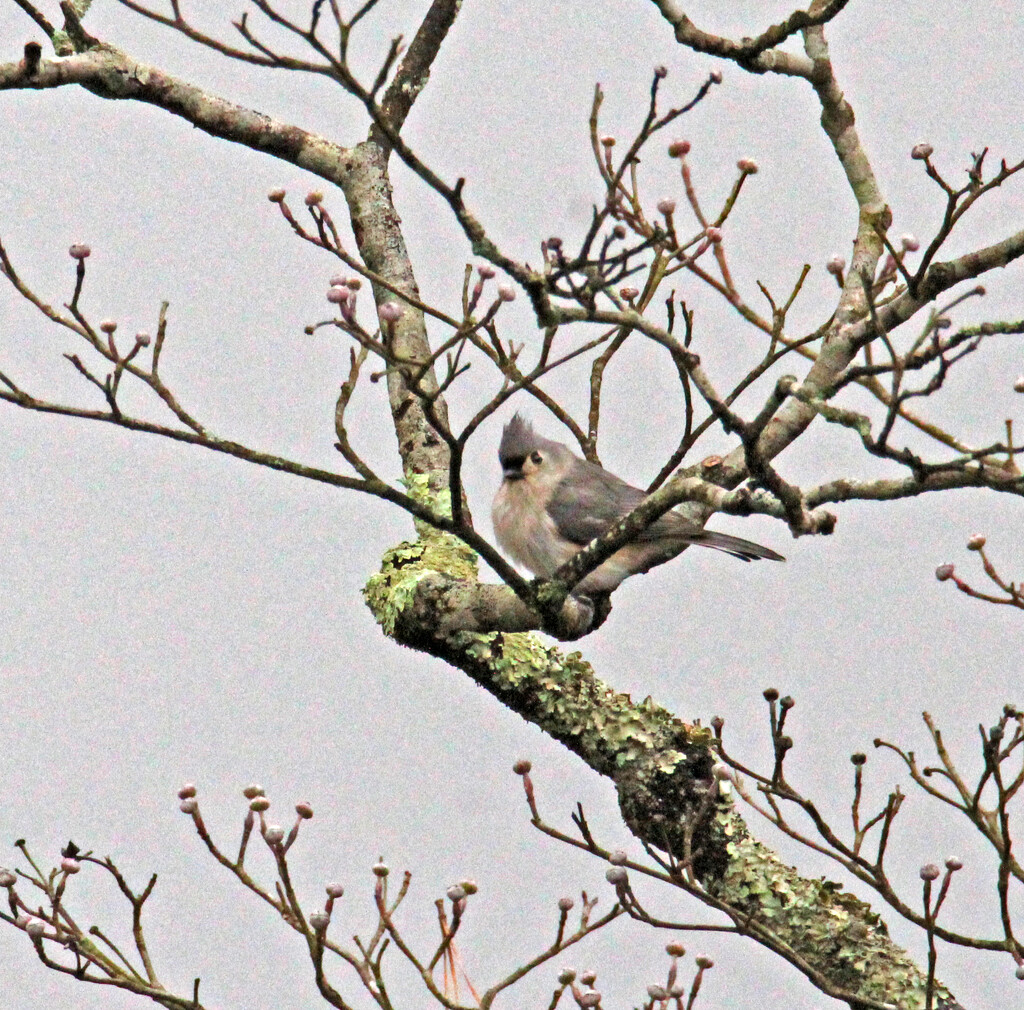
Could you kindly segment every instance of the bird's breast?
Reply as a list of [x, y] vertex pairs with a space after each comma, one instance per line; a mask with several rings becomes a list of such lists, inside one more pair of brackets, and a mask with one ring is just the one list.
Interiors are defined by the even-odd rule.
[[499, 545], [513, 560], [530, 570], [535, 576], [548, 577], [577, 550], [561, 537], [546, 508], [550, 490], [528, 479], [504, 480], [497, 493], [492, 508], [492, 522]]

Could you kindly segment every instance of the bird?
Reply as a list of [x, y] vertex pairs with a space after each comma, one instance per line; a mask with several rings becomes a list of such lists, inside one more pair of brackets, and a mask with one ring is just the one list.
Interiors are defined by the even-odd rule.
[[[541, 437], [518, 412], [504, 428], [498, 454], [504, 477], [493, 501], [492, 520], [497, 542], [507, 555], [541, 579], [549, 578], [567, 560], [638, 506], [648, 495], [593, 462], [580, 458], [566, 445]], [[683, 545], [696, 545], [717, 549], [745, 561], [763, 559], [786, 560], [773, 550], [741, 538], [708, 530], [676, 511], [668, 511], [581, 580], [573, 590], [574, 595], [611, 592], [627, 577], [643, 573], [675, 556]]]

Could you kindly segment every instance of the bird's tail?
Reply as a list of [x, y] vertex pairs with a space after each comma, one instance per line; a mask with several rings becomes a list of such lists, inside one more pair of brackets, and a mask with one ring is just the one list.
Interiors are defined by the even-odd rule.
[[717, 549], [747, 562], [762, 559], [781, 561], [786, 560], [783, 556], [768, 548], [738, 537], [712, 531], [706, 530], [693, 536], [692, 542], [697, 545]]

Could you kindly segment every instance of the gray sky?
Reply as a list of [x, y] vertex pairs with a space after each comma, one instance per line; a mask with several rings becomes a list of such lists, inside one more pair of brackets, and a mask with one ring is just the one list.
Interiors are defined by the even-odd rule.
[[[433, 899], [466, 875], [480, 882], [461, 945], [476, 986], [550, 942], [557, 897], [586, 888], [612, 900], [602, 869], [530, 831], [512, 761], [532, 757], [542, 810], [564, 825], [579, 799], [606, 840], [637, 850], [617, 820], [613, 788], [450, 668], [383, 640], [359, 594], [384, 549], [411, 534], [405, 516], [378, 503], [139, 434], [5, 409], [0, 410], [0, 667], [5, 739], [0, 752], [0, 843], [24, 836], [47, 864], [67, 838], [115, 858], [134, 881], [162, 875], [150, 908], [151, 943], [162, 980], [184, 992], [198, 974], [209, 1005], [308, 1007], [316, 993], [300, 942], [207, 859], [173, 792], [193, 779], [209, 824], [232, 849], [244, 810], [240, 788], [258, 780], [281, 811], [306, 798], [317, 810], [293, 859], [309, 909], [330, 879], [348, 886], [338, 936], [369, 928], [374, 860], [415, 873], [408, 909], [414, 935], [432, 936]], [[781, 549], [788, 564], [749, 566], [700, 550], [620, 589], [610, 621], [581, 645], [603, 679], [690, 719], [724, 715], [731, 749], [756, 761], [767, 755], [761, 689], [772, 684], [795, 696], [793, 772], [834, 812], [848, 804], [849, 754], [880, 736], [927, 752], [920, 712], [926, 708], [976, 767], [976, 724], [994, 722], [1004, 701], [1018, 701], [1019, 614], [970, 602], [931, 574], [945, 560], [975, 575], [965, 538], [984, 531], [1008, 576], [1022, 571], [1020, 499], [965, 492], [898, 504], [843, 506], [835, 536], [792, 541], [780, 523], [716, 517], [711, 525]], [[337, 469], [331, 413], [348, 354], [341, 337], [301, 330], [327, 313], [323, 294], [336, 266], [294, 238], [264, 196], [279, 184], [299, 199], [312, 184], [300, 171], [209, 138], [163, 112], [67, 90], [0, 95], [0, 234], [25, 279], [56, 305], [71, 296], [70, 242], [92, 243], [84, 307], [92, 318], [115, 317], [126, 332], [154, 328], [160, 300], [172, 302], [163, 373], [202, 420], [225, 437]], [[465, 174], [469, 204], [511, 253], [538, 262], [542, 236], [579, 236], [598, 190], [585, 131], [594, 82], [605, 87], [604, 130], [623, 137], [641, 118], [653, 65], [669, 67], [666, 94], [685, 101], [714, 64], [680, 49], [650, 3], [626, 0], [581, 11], [570, 5], [468, 3], [408, 124], [408, 138], [446, 179]], [[971, 151], [989, 145], [993, 161], [1024, 157], [1021, 26], [1015, 3], [990, 4], [964, 19], [962, 4], [855, 2], [829, 33], [834, 64], [894, 214], [894, 232], [930, 236], [942, 209], [909, 148], [928, 139], [948, 177], [958, 179]], [[856, 215], [805, 84], [725, 68], [725, 83], [672, 133], [692, 140], [694, 173], [710, 205], [725, 196], [739, 156], [759, 161], [726, 233], [738, 282], [782, 291], [808, 261], [814, 268], [793, 318], [794, 332], [819, 324], [835, 301], [826, 257], [849, 251]], [[96, 0], [86, 25], [102, 38], [231, 99], [352, 143], [366, 132], [359, 110], [326, 84], [226, 63], [134, 18], [110, 0]], [[663, 361], [638, 350], [609, 381], [602, 458], [613, 471], [642, 484], [672, 449], [679, 402]], [[1005, 337], [958, 369], [932, 414], [978, 444], [999, 438], [1004, 417], [1024, 418], [1011, 382], [1024, 368], [1019, 342]], [[917, 894], [916, 867], [958, 853], [967, 861], [949, 914], [992, 925], [991, 861], [967, 834], [912, 792], [901, 818], [906, 894]], [[0, 366], [37, 393], [91, 405], [98, 398], [60, 355], [82, 350], [0, 287]], [[687, 947], [717, 959], [699, 1006], [827, 1005], [796, 973], [738, 940], [690, 937]], [[547, 1000], [559, 965], [596, 968], [611, 1006], [631, 1005], [664, 971], [661, 938], [621, 922], [507, 1000], [522, 1007]], [[395, 195], [426, 299], [455, 307], [468, 251], [439, 200], [397, 166]], [[14, 931], [0, 933], [0, 987], [11, 1010], [58, 1005], [115, 1008], [135, 1001], [47, 975]], [[1019, 993], [1008, 959], [951, 954], [940, 962], [940, 975], [969, 1006], [996, 1005]], [[693, 287], [703, 361], [720, 375], [759, 346], [709, 294]], [[872, 472], [854, 442], [828, 430], [804, 439], [782, 459], [796, 480]], [[1024, 181], [1014, 180], [966, 219], [948, 254], [992, 242], [1021, 227]], [[360, 389], [354, 438], [387, 474], [398, 470], [381, 388]], [[471, 450], [470, 502], [482, 528], [499, 474], [494, 454], [501, 418], [484, 427]], [[956, 320], [1020, 318], [1020, 265], [984, 281], [991, 293]], [[707, 26], [744, 35], [787, 12], [779, 3], [694, 7]], [[128, 913], [82, 873], [83, 918], [123, 935]], [[426, 5], [384, 2], [364, 38], [374, 55]], [[5, 61], [40, 34], [10, 0], [1, 1]], [[681, 191], [658, 144], [644, 163], [650, 201]], [[459, 418], [493, 393], [495, 378], [479, 371], [451, 401]], [[870, 754], [877, 799], [902, 778], [894, 762]], [[656, 895], [658, 911], [695, 921], [705, 913], [671, 894]], [[203, 1], [189, 5], [209, 28], [243, 7]], [[582, 416], [580, 373], [568, 372], [552, 386]], [[508, 313], [506, 334], [532, 335], [522, 299]], [[835, 872], [782, 844], [807, 874]], [[553, 422], [526, 404], [538, 427], [559, 438]], [[924, 941], [888, 920], [920, 957]], [[341, 195], [327, 194], [336, 219], [345, 218]]]

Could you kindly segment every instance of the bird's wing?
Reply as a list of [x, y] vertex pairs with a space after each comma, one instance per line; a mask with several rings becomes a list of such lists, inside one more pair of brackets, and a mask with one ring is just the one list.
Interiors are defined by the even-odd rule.
[[[577, 460], [573, 471], [560, 481], [547, 505], [547, 510], [561, 535], [570, 541], [582, 546], [602, 534], [641, 503], [646, 497], [645, 493], [593, 463]], [[681, 515], [668, 513], [637, 536], [638, 541], [654, 540], [673, 535], [686, 536], [697, 532]]]

